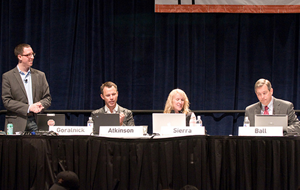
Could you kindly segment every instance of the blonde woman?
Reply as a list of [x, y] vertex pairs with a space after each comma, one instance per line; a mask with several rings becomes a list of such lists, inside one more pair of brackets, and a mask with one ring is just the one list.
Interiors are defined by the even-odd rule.
[[[194, 113], [189, 109], [189, 103], [190, 105], [188, 98], [186, 94], [183, 90], [179, 89], [175, 89], [170, 92], [167, 100], [165, 106], [164, 113], [182, 113], [186, 114], [186, 126], [190, 126], [189, 125], [191, 118], [194, 123], [196, 120]], [[193, 117], [190, 116], [194, 115], [193, 116]]]

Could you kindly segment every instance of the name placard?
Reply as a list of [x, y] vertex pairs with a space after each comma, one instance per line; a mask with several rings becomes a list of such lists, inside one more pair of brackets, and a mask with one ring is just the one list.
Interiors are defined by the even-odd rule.
[[99, 136], [103, 136], [118, 137], [139, 137], [143, 136], [143, 126], [101, 126], [99, 129]]
[[166, 126], [162, 126], [161, 129], [161, 135], [173, 136], [177, 136], [194, 135], [205, 135], [205, 127], [182, 127]]
[[92, 127], [82, 126], [49, 126], [49, 131], [53, 131], [59, 134], [60, 135], [91, 135], [92, 131], [93, 133], [93, 129]]
[[277, 126], [279, 127], [239, 127], [239, 136], [283, 136], [283, 127]]

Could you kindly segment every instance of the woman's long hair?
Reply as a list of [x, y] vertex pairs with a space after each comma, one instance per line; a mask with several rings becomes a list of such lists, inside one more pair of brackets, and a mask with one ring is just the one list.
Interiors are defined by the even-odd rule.
[[179, 94], [183, 97], [184, 97], [184, 105], [182, 111], [181, 109], [182, 113], [188, 114], [186, 113], [190, 112], [189, 105], [190, 104], [188, 98], [186, 94], [183, 90], [176, 88], [178, 89], [175, 89], [170, 92], [165, 105], [164, 113], [171, 113], [173, 109], [173, 105], [172, 102], [174, 95], [178, 93]]

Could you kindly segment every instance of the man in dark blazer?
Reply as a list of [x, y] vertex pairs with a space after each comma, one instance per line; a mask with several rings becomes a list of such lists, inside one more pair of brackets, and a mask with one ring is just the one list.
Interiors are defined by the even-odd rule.
[[247, 116], [248, 117], [250, 122], [250, 126], [254, 126], [255, 122], [255, 115], [258, 114], [267, 114], [271, 115], [278, 114], [284, 114], [288, 115], [288, 125], [287, 132], [298, 132], [300, 135], [300, 124], [296, 114], [295, 113], [293, 104], [290, 102], [273, 97], [273, 89], [270, 82], [268, 80], [264, 79], [260, 79], [255, 83], [255, 87], [254, 87], [256, 95], [259, 100], [260, 101], [247, 107], [245, 113], [245, 117]]
[[14, 52], [18, 60], [18, 64], [16, 67], [2, 75], [2, 97], [3, 103], [7, 111], [5, 122], [5, 131], [8, 123], [13, 123], [13, 132], [20, 131], [34, 131], [38, 129], [35, 120], [36, 114], [47, 108], [51, 105], [51, 97], [49, 89], [49, 86], [44, 73], [38, 70], [31, 68], [32, 67], [35, 54], [32, 49], [30, 45], [26, 44], [20, 44], [15, 48]]
[[100, 88], [101, 93], [100, 96], [105, 102], [105, 106], [92, 112], [91, 114], [91, 118], [92, 117], [97, 114], [102, 113], [118, 113], [120, 116], [120, 126], [132, 126], [136, 125], [134, 123], [133, 115], [131, 111], [118, 105], [117, 103], [118, 95], [117, 85], [114, 83], [109, 81], [102, 84], [102, 86]]

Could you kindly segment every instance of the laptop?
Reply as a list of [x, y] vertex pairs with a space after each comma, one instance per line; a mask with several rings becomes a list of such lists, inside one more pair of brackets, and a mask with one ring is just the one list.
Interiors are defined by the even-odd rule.
[[287, 131], [288, 121], [288, 116], [284, 114], [270, 115], [262, 115], [258, 114], [260, 115], [255, 115], [255, 125], [253, 126], [261, 127], [272, 127], [281, 126], [283, 127], [283, 131]]
[[186, 115], [181, 113], [176, 113], [178, 114], [172, 113], [153, 113], [152, 115], [152, 119], [153, 133], [161, 134], [161, 127], [164, 126], [168, 126], [185, 127], [186, 125]]
[[93, 116], [94, 126], [93, 133], [94, 135], [98, 135], [99, 133], [99, 127], [102, 126], [120, 126], [120, 123], [119, 114], [101, 113], [100, 113]]
[[39, 131], [49, 131], [49, 125], [60, 126], [65, 126], [65, 114], [57, 114], [50, 113], [46, 114], [37, 114], [36, 121]]

